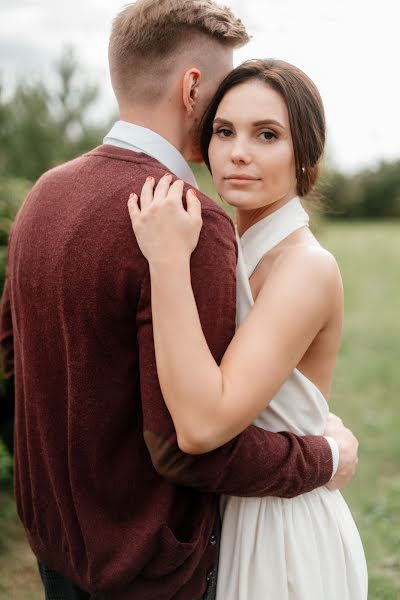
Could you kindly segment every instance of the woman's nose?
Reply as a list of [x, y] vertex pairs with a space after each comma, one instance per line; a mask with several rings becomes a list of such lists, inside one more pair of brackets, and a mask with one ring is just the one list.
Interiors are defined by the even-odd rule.
[[251, 154], [248, 146], [245, 141], [237, 138], [234, 142], [231, 149], [231, 159], [234, 164], [248, 164], [251, 160]]

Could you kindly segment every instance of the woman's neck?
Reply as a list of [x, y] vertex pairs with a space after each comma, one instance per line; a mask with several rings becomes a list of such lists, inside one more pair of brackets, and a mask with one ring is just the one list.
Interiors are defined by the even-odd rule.
[[235, 209], [235, 217], [238, 232], [240, 237], [251, 227], [260, 221], [276, 211], [293, 199], [292, 197], [288, 198], [278, 200], [266, 206], [251, 210]]

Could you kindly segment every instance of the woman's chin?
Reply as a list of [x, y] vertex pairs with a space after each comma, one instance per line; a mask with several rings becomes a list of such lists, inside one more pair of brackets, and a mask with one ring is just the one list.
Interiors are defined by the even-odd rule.
[[243, 210], [253, 210], [258, 207], [257, 201], [252, 194], [236, 192], [237, 193], [229, 193], [221, 196], [222, 200], [233, 208]]

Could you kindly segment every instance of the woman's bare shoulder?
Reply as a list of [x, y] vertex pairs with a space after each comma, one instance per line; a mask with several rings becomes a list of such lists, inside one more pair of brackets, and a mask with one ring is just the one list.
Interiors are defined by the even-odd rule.
[[299, 269], [302, 275], [320, 276], [323, 281], [330, 278], [336, 279], [340, 274], [340, 270], [336, 259], [333, 254], [318, 243], [303, 243], [294, 244], [282, 247], [280, 252], [276, 259], [273, 270], [277, 272], [279, 271], [283, 272], [292, 271]]
[[330, 299], [339, 299], [343, 293], [342, 279], [337, 261], [333, 254], [319, 244], [301, 242], [282, 247], [275, 259], [266, 279], [260, 289], [259, 301], [269, 295], [273, 295], [276, 298], [284, 296], [288, 297], [300, 294], [304, 299], [319, 296], [323, 303]]

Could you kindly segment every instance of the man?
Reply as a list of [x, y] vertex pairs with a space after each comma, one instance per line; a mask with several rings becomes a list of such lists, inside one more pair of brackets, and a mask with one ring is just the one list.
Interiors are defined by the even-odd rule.
[[[163, 176], [166, 169], [193, 186], [196, 182], [186, 161], [199, 159], [198, 136], [200, 119], [218, 83], [232, 67], [232, 51], [249, 40], [244, 27], [228, 9], [220, 8], [210, 0], [140, 0], [117, 15], [110, 39], [110, 71], [122, 118], [106, 137], [104, 145], [73, 161], [46, 173], [34, 186], [17, 217], [9, 243], [8, 276], [3, 299], [1, 341], [7, 374], [15, 373], [16, 398], [15, 463], [17, 508], [32, 548], [39, 562], [47, 599], [92, 598], [99, 600], [192, 600], [214, 597], [218, 556], [218, 494], [296, 496], [328, 482], [334, 488], [347, 482], [355, 468], [357, 449], [355, 437], [335, 419], [327, 432], [337, 440], [309, 436], [300, 438], [288, 433], [274, 434], [252, 426], [227, 445], [204, 456], [193, 456], [180, 452], [173, 425], [162, 398], [157, 378], [152, 331], [148, 266], [132, 236], [126, 201], [132, 191], [139, 193], [147, 175]], [[232, 225], [226, 214], [202, 195], [203, 238], [192, 258], [193, 285], [205, 334], [216, 360], [221, 358], [234, 332], [236, 250]]]

